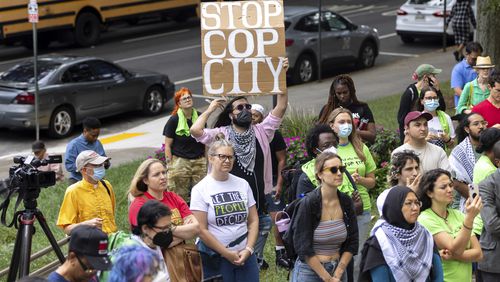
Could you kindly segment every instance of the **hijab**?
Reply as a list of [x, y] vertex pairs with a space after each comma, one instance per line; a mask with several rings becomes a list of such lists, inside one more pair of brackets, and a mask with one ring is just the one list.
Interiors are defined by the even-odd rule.
[[384, 221], [375, 232], [375, 236], [378, 242], [385, 261], [388, 266], [391, 270], [396, 281], [425, 281], [429, 275], [432, 264], [433, 248], [433, 239], [431, 234], [421, 225], [417, 222], [413, 223], [408, 223], [403, 216], [402, 210], [406, 198], [409, 193], [414, 193], [410, 188], [403, 186], [396, 186], [390, 190], [388, 194], [382, 209], [382, 214]]

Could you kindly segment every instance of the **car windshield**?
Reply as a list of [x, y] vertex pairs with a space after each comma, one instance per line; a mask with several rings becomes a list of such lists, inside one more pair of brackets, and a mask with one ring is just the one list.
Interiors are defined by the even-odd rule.
[[436, 6], [443, 5], [444, 1], [442, 0], [410, 0], [409, 3], [410, 4], [424, 4], [430, 6]]
[[[33, 62], [24, 62], [13, 67], [7, 71], [0, 76], [0, 80], [7, 82], [28, 83], [34, 83], [34, 69]], [[39, 60], [37, 67], [38, 81], [39, 81], [57, 69], [61, 64], [56, 62], [47, 61]]]

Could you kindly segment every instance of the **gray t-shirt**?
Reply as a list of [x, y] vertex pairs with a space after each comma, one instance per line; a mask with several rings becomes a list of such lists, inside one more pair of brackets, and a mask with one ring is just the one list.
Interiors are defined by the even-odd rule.
[[[222, 244], [226, 246], [247, 232], [247, 221], [249, 208], [256, 204], [249, 183], [243, 179], [230, 174], [228, 180], [224, 181], [217, 181], [210, 175], [208, 175], [192, 188], [190, 208], [193, 211], [202, 211], [207, 213], [207, 219], [208, 231]], [[232, 250], [239, 251], [245, 248], [247, 240], [245, 239], [235, 246], [228, 249]]]
[[451, 170], [447, 156], [444, 150], [438, 146], [427, 142], [425, 147], [421, 148], [415, 148], [410, 145], [406, 143], [395, 149], [392, 154], [406, 150], [411, 150], [415, 152], [419, 156], [421, 172], [424, 173], [429, 171], [433, 169], [440, 168], [448, 171], [452, 171]]

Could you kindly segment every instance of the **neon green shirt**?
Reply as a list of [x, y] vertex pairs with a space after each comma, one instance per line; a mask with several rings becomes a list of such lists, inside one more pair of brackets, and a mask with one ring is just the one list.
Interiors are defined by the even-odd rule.
[[[367, 146], [363, 144], [363, 152], [366, 158], [364, 163], [357, 155], [352, 144], [348, 142], [348, 144], [344, 146], [338, 145], [337, 149], [337, 153], [342, 159], [343, 165], [345, 165], [349, 173], [353, 174], [357, 169], [360, 176], [364, 177], [368, 174], [375, 171], [376, 165], [370, 152]], [[370, 197], [368, 193], [368, 189], [362, 185], [358, 184], [357, 186], [363, 203], [364, 210], [371, 211], [371, 202]]]
[[[464, 220], [464, 214], [457, 210], [448, 207], [448, 213], [447, 222], [432, 211], [430, 207], [420, 214], [417, 221], [424, 226], [433, 236], [441, 232], [445, 232], [455, 239], [462, 227]], [[444, 276], [444, 281], [451, 282], [461, 282], [472, 281], [472, 263], [461, 262], [456, 260], [442, 260], [442, 264]], [[466, 248], [466, 249], [470, 249], [470, 240]], [[473, 233], [471, 236], [475, 236]]]
[[496, 171], [497, 168], [495, 166], [487, 156], [483, 155], [482, 155], [475, 164], [473, 172], [473, 182], [474, 184], [478, 184], [482, 181], [487, 177]]

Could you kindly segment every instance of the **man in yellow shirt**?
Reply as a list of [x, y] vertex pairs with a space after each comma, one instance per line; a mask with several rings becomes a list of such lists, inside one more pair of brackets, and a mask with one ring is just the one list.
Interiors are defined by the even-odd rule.
[[82, 176], [82, 180], [75, 183], [67, 188], [59, 213], [57, 224], [68, 235], [73, 228], [79, 225], [87, 225], [97, 227], [107, 234], [112, 233], [117, 231], [115, 220], [115, 195], [111, 185], [108, 181], [104, 180], [105, 171], [103, 163], [110, 158], [101, 156], [92, 150], [87, 150], [80, 153], [76, 159], [76, 163], [77, 171], [81, 172]]

